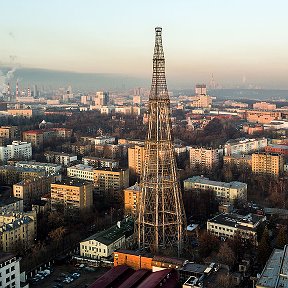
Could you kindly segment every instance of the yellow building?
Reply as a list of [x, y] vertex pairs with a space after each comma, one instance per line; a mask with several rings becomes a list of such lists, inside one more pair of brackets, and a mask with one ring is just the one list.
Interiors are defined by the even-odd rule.
[[51, 184], [51, 206], [59, 204], [63, 204], [65, 208], [90, 209], [93, 204], [93, 186], [92, 182], [91, 182], [70, 178], [64, 181]]
[[8, 114], [15, 116], [21, 116], [27, 118], [31, 118], [33, 115], [34, 117], [35, 111], [31, 109], [9, 109], [7, 110]]
[[9, 139], [12, 140], [16, 140], [18, 136], [18, 127], [16, 126], [1, 126], [0, 129], [0, 137], [3, 138]]
[[247, 168], [252, 166], [252, 156], [250, 155], [234, 155], [232, 156], [225, 156], [223, 157], [224, 165], [234, 165], [238, 167], [238, 168], [243, 167], [247, 167]]
[[61, 178], [60, 174], [55, 176], [43, 176], [35, 178], [26, 179], [19, 182], [13, 185], [13, 196], [22, 199], [24, 203], [30, 203], [34, 200], [39, 199], [44, 195], [50, 192], [50, 187], [51, 183], [58, 179], [62, 179]]
[[94, 183], [96, 190], [100, 193], [110, 192], [116, 196], [119, 196], [119, 192], [123, 189], [128, 187], [129, 185], [129, 169], [122, 169], [118, 168], [112, 169], [106, 168], [104, 168], [99, 169], [95, 169], [94, 172]]
[[37, 178], [43, 176], [47, 175], [46, 174], [45, 170], [32, 169], [32, 168], [17, 167], [8, 165], [5, 165], [0, 167], [0, 182], [3, 186], [3, 184], [8, 185], [12, 185], [19, 182], [20, 181], [28, 179], [32, 179]]
[[124, 203], [125, 215], [130, 215], [135, 217], [137, 214], [139, 201], [140, 201], [141, 190], [139, 185], [136, 181], [136, 184], [128, 188], [124, 189]]
[[44, 143], [44, 135], [42, 130], [30, 130], [28, 131], [24, 131], [22, 134], [23, 141], [25, 141], [29, 143], [31, 143], [32, 147], [38, 148], [42, 148]]
[[0, 213], [0, 247], [2, 251], [6, 252], [11, 251], [16, 248], [17, 245], [22, 245], [26, 248], [33, 244], [37, 234], [37, 220], [35, 211], [25, 213], [5, 212]]
[[128, 166], [130, 171], [130, 175], [139, 178], [142, 172], [145, 154], [144, 145], [136, 145], [133, 147], [128, 148]]
[[283, 172], [284, 168], [284, 157], [281, 155], [273, 153], [257, 152], [259, 153], [256, 153], [252, 154], [252, 172], [258, 174], [266, 174], [279, 177], [278, 176]]

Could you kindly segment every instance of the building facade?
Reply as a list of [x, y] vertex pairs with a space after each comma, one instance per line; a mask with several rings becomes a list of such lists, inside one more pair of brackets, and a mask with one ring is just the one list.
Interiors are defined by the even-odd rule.
[[264, 152], [262, 153], [258, 152], [260, 153], [253, 153], [252, 156], [252, 172], [256, 174], [265, 174], [278, 177], [279, 176], [283, 173], [284, 169], [284, 165], [285, 163], [283, 155], [278, 154], [274, 153], [268, 153]]
[[253, 109], [266, 110], [275, 110], [276, 108], [276, 104], [272, 104], [267, 102], [257, 102], [253, 104]]
[[6, 288], [7, 287], [16, 288], [20, 288], [20, 258], [17, 258], [14, 254], [8, 253], [2, 253], [4, 252], [0, 253], [0, 287]]
[[80, 256], [91, 259], [97, 259], [106, 258], [112, 255], [114, 251], [120, 248], [126, 248], [126, 245], [129, 240], [130, 236], [133, 235], [134, 227], [134, 223], [131, 219], [127, 218], [122, 221], [118, 221], [117, 224], [103, 231], [99, 232], [80, 242]]
[[31, 143], [24, 142], [18, 141], [13, 141], [11, 145], [7, 145], [6, 147], [1, 146], [0, 149], [0, 161], [6, 163], [6, 161], [11, 159], [20, 160], [28, 160], [32, 158], [32, 148]]
[[247, 202], [247, 184], [242, 182], [234, 181], [229, 183], [217, 181], [213, 181], [201, 176], [194, 176], [185, 180], [184, 181], [184, 191], [195, 190], [212, 190], [214, 193], [217, 200], [221, 203], [232, 203], [236, 199], [243, 202]]
[[128, 149], [128, 165], [131, 177], [132, 176], [139, 178], [142, 172], [143, 168], [144, 159], [145, 155], [144, 145], [134, 145], [136, 146], [130, 147]]
[[11, 141], [16, 140], [18, 139], [19, 135], [18, 136], [19, 131], [17, 126], [1, 126], [0, 129], [0, 138], [3, 138], [11, 140]]
[[258, 244], [257, 239], [257, 230], [258, 226], [266, 220], [266, 217], [253, 214], [248, 214], [245, 216], [237, 214], [229, 213], [224, 213], [218, 215], [211, 219], [207, 221], [207, 231], [218, 237], [229, 238], [239, 237], [244, 240], [249, 240], [252, 244], [256, 245]]
[[42, 170], [46, 171], [46, 174], [49, 175], [58, 174], [61, 172], [62, 166], [57, 164], [51, 163], [45, 163], [33, 161], [19, 161], [21, 162], [16, 162], [15, 165], [17, 167], [30, 168], [38, 170]]
[[42, 130], [30, 130], [28, 131], [24, 131], [22, 134], [23, 141], [25, 141], [31, 144], [33, 148], [42, 149], [44, 144], [44, 134]]
[[136, 184], [132, 186], [125, 189], [124, 190], [124, 210], [125, 215], [130, 215], [134, 217], [138, 216], [137, 215], [139, 202], [140, 199], [141, 189], [138, 183], [136, 181]]
[[218, 166], [223, 155], [223, 149], [218, 149], [199, 147], [189, 147], [190, 168], [194, 168], [198, 166], [205, 169], [210, 169]]
[[235, 139], [227, 141], [224, 147], [224, 153], [226, 156], [237, 155], [246, 154], [251, 153], [255, 151], [259, 151], [264, 150], [264, 149], [268, 144], [268, 139], [266, 138], [248, 139], [242, 138], [240, 139]]
[[93, 204], [93, 190], [92, 192], [93, 187], [92, 183], [87, 181], [82, 181], [75, 179], [68, 179], [62, 182], [52, 183], [51, 186], [51, 206], [59, 204], [64, 206], [65, 209], [74, 209], [72, 208], [81, 209], [90, 209]]

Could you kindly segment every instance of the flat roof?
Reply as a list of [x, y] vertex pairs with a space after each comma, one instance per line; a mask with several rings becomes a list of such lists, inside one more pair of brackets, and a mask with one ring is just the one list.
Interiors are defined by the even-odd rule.
[[271, 144], [266, 147], [268, 147], [280, 149], [288, 150], [288, 146], [286, 145], [272, 144]]
[[267, 262], [257, 283], [257, 286], [271, 288], [269, 287], [278, 288], [288, 288], [288, 247], [286, 244], [284, 248], [285, 249], [274, 249]]
[[94, 167], [88, 165], [80, 164], [76, 164], [78, 165], [71, 166], [67, 168], [67, 170], [69, 169], [73, 169], [85, 171], [93, 172], [94, 168]]
[[250, 213], [244, 216], [239, 214], [233, 213], [222, 213], [207, 221], [210, 223], [213, 223], [232, 227], [239, 228], [245, 230], [256, 231], [256, 226], [257, 228], [258, 224], [264, 220], [265, 216], [262, 216]]
[[211, 180], [208, 178], [200, 176], [194, 176], [190, 178], [184, 180], [184, 184], [186, 182], [190, 183], [205, 184], [207, 185], [220, 187], [227, 188], [240, 188], [245, 187], [248, 185], [245, 183], [236, 181], [228, 182], [223, 182]]
[[57, 167], [63, 167], [59, 164], [53, 163], [40, 162], [32, 161], [19, 161], [14, 165], [35, 165], [42, 166]]
[[225, 145], [228, 144], [240, 144], [252, 142], [257, 141], [266, 140], [268, 139], [264, 137], [262, 138], [243, 138], [231, 139], [227, 141]]
[[10, 253], [0, 252], [0, 264], [5, 262], [17, 256], [13, 255], [15, 254]]
[[50, 184], [52, 185], [56, 184], [58, 185], [75, 186], [79, 187], [89, 184], [93, 183], [91, 181], [87, 181], [76, 178], [67, 178], [65, 179], [64, 179], [60, 181], [55, 181], [57, 182]]
[[104, 244], [106, 245], [110, 245], [111, 244], [123, 236], [132, 234], [134, 230], [134, 221], [130, 219], [127, 219], [120, 222], [120, 227], [116, 224], [109, 228], [100, 232], [96, 233], [82, 241], [82, 242], [90, 240], [94, 240]]

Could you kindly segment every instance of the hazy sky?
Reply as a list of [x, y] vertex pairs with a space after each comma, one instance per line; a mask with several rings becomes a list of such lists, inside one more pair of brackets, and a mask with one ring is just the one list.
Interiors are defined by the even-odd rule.
[[288, 0], [165, 0], [161, 1], [151, 0], [140, 1], [134, 0], [51, 0], [47, 1], [33, 0], [11, 0], [7, 1], [1, 0], [0, 5], [0, 64], [18, 63], [24, 67], [34, 67], [83, 72], [112, 73], [121, 73], [138, 76], [150, 77], [151, 71], [154, 40], [154, 27], [163, 26], [163, 40], [168, 80], [180, 83], [209, 82], [212, 72], [217, 83], [241, 83], [245, 77], [247, 83], [259, 83], [264, 86], [288, 88]]

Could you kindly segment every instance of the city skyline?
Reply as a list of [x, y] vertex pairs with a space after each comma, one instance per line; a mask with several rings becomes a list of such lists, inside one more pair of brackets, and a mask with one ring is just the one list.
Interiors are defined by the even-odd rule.
[[288, 5], [283, 1], [277, 1], [278, 6], [269, 1], [243, 1], [234, 4], [227, 0], [217, 1], [206, 0], [201, 2], [183, 1], [176, 4], [171, 1], [165, 1], [138, 3], [112, 1], [104, 2], [85, 1], [84, 4], [77, 1], [64, 1], [60, 3], [53, 1], [47, 3], [30, 0], [24, 2], [14, 1], [0, 3], [1, 10], [6, 12], [2, 13], [0, 30], [2, 42], [0, 46], [0, 65], [68, 71], [87, 73], [116, 73], [130, 75], [147, 79], [151, 70], [151, 48], [154, 40], [151, 36], [151, 30], [158, 25], [163, 27], [165, 53], [167, 59], [168, 85], [175, 83], [180, 87], [189, 83], [204, 82], [209, 83], [213, 73], [215, 82], [225, 85], [233, 83], [254, 84], [264, 88], [269, 87], [287, 88], [286, 75], [288, 68], [288, 58], [286, 53], [288, 42], [285, 32], [287, 21], [284, 14]]

